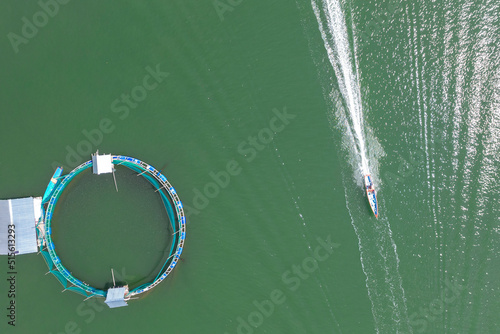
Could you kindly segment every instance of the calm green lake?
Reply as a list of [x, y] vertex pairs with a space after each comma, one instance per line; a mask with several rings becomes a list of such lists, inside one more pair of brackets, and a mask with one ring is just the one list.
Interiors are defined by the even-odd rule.
[[[56, 166], [62, 165], [66, 174], [96, 151], [133, 156], [163, 170], [182, 200], [188, 215], [186, 244], [181, 261], [170, 276], [154, 290], [123, 308], [109, 309], [98, 299], [88, 299], [67, 290], [50, 274], [41, 255], [33, 254], [16, 257], [16, 327], [8, 324], [9, 291], [7, 257], [0, 258], [0, 333], [262, 333], [406, 333], [498, 333], [500, 325], [500, 203], [498, 182], [500, 153], [500, 2], [491, 0], [402, 1], [318, 0], [276, 1], [229, 0], [124, 2], [118, 3], [43, 0], [30, 2], [5, 1], [0, 4], [0, 87], [1, 199], [42, 195]], [[133, 287], [155, 277], [171, 238], [165, 210], [153, 187], [124, 168], [117, 168], [117, 194], [111, 175], [82, 174], [68, 185], [52, 220], [56, 249], [66, 267], [77, 277], [102, 288], [111, 282], [110, 268]], [[372, 215], [363, 187], [364, 173], [371, 173], [378, 191], [379, 219]]]

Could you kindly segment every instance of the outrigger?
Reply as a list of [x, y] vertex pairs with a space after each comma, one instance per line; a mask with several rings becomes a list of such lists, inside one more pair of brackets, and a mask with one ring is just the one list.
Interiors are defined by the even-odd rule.
[[366, 192], [370, 206], [376, 218], [378, 218], [378, 207], [376, 195], [376, 191], [370, 175], [368, 173], [364, 178], [365, 182]]

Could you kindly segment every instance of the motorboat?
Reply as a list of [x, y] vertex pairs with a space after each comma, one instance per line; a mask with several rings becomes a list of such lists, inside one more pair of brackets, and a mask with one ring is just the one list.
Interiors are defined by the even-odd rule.
[[378, 206], [375, 188], [370, 174], [366, 174], [364, 178], [367, 197], [371, 208], [376, 218], [378, 218]]

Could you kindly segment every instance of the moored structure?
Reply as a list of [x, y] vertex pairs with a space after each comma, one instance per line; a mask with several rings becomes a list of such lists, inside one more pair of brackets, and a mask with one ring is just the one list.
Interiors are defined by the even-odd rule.
[[14, 199], [0, 200], [0, 255], [6, 255], [10, 254], [17, 255], [36, 253], [38, 249], [37, 227], [39, 227], [42, 214], [41, 209], [42, 197], [29, 197]]
[[[76, 292], [88, 298], [95, 297], [105, 297], [107, 305], [111, 308], [126, 306], [126, 301], [142, 293], [149, 291], [164, 280], [172, 271], [180, 259], [186, 235], [186, 219], [183, 206], [174, 188], [163, 174], [152, 166], [138, 159], [121, 155], [100, 155], [96, 152], [90, 161], [85, 162], [75, 168], [69, 173], [62, 176], [62, 167], [58, 167], [50, 181], [43, 197], [0, 201], [0, 255], [9, 255], [10, 225], [15, 226], [16, 240], [15, 254], [25, 254], [40, 251], [49, 268], [49, 272], [53, 274], [64, 287], [64, 291], [68, 290]], [[115, 173], [114, 165], [121, 165], [134, 171], [145, 178], [155, 189], [159, 194], [167, 212], [172, 230], [172, 242], [168, 255], [160, 271], [152, 281], [129, 290], [128, 285], [120, 287], [114, 286], [106, 290], [95, 288], [73, 276], [63, 265], [56, 252], [56, 247], [52, 239], [52, 223], [53, 215], [57, 202], [63, 191], [75, 176], [92, 167], [93, 174]]]

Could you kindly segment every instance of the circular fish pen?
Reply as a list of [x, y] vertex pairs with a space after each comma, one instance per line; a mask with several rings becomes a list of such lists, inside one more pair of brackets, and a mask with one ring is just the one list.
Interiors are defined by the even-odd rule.
[[[108, 165], [112, 168], [113, 164], [119, 165], [129, 168], [145, 178], [156, 190], [160, 195], [168, 215], [173, 232], [173, 239], [168, 257], [157, 276], [150, 282], [139, 286], [129, 291], [128, 286], [120, 291], [125, 294], [119, 298], [127, 300], [142, 293], [149, 291], [161, 282], [172, 272], [179, 260], [183, 249], [186, 233], [186, 220], [182, 204], [174, 188], [163, 174], [152, 166], [138, 159], [120, 155], [108, 155], [111, 161]], [[111, 290], [118, 290], [111, 288], [105, 291], [95, 288], [73, 276], [62, 264], [56, 252], [56, 248], [52, 240], [52, 217], [57, 202], [63, 191], [73, 178], [92, 166], [96, 174], [97, 165], [95, 157], [104, 157], [96, 154], [93, 159], [81, 164], [65, 176], [53, 177], [45, 196], [42, 205], [42, 212], [46, 203], [47, 204], [44, 216], [44, 228], [41, 237], [40, 251], [49, 267], [49, 272], [53, 274], [67, 290], [76, 292], [88, 298], [96, 296], [105, 297], [109, 300]], [[59, 167], [56, 173], [61, 174]], [[126, 306], [122, 304], [117, 306]], [[109, 305], [111, 307], [118, 307]]]

